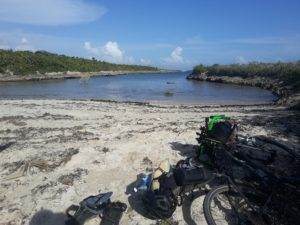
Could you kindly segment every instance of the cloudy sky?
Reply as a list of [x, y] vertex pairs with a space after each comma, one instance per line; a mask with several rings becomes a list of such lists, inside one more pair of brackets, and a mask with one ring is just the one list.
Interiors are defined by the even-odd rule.
[[291, 61], [300, 59], [300, 0], [253, 0], [249, 1], [233, 0], [114, 0], [0, 0], [0, 48], [4, 49], [25, 50], [45, 50], [56, 53], [89, 58], [93, 57], [111, 62], [150, 65], [166, 68], [189, 69], [199, 63], [209, 64], [218, 63], [245, 63], [251, 61]]

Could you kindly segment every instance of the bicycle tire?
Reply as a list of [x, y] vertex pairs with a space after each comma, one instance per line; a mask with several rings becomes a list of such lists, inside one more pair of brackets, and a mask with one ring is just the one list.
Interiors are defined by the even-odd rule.
[[217, 225], [215, 222], [211, 212], [211, 203], [213, 200], [214, 196], [220, 193], [228, 191], [229, 189], [228, 185], [223, 185], [215, 188], [210, 191], [209, 192], [205, 197], [203, 204], [203, 210], [206, 221], [208, 225]]
[[[238, 196], [242, 200], [239, 204], [239, 205], [232, 206], [230, 202], [229, 203], [232, 207], [233, 211], [235, 211], [234, 207], [238, 206], [237, 210], [241, 209], [245, 210], [245, 206], [246, 208], [248, 206], [246, 202], [243, 198], [241, 194], [228, 186], [229, 185], [222, 185], [214, 188], [206, 195], [203, 204], [203, 210], [206, 221], [208, 225], [217, 225], [214, 218], [212, 214], [212, 209], [211, 207], [213, 202], [215, 198], [222, 194], [228, 193], [232, 190], [236, 197]], [[248, 215], [245, 214], [241, 215], [237, 212], [234, 212], [235, 216], [234, 217], [230, 216], [229, 215], [229, 219], [230, 217], [236, 221], [236, 223], [233, 221], [230, 222], [230, 224], [239, 224], [241, 223], [237, 221], [241, 219], [247, 220], [247, 224], [256, 224], [258, 223], [249, 220]], [[243, 201], [242, 205], [241, 203]], [[226, 215], [225, 219], [226, 217], [228, 218]]]

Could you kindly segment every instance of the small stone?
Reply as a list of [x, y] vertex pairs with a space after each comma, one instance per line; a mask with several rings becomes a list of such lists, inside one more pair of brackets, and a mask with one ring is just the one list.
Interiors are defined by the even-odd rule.
[[109, 148], [105, 147], [101, 150], [105, 153], [109, 152]]

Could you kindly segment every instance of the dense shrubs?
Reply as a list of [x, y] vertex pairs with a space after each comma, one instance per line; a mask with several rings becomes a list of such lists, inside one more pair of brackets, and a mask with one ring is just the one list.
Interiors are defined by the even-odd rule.
[[299, 90], [300, 82], [300, 61], [295, 62], [287, 63], [280, 62], [274, 63], [259, 63], [255, 62], [247, 64], [239, 64], [221, 65], [215, 64], [211, 66], [207, 66], [199, 65], [194, 67], [193, 72], [195, 74], [199, 74], [204, 72], [208, 75], [221, 76], [229, 76], [233, 77], [237, 76], [241, 77], [246, 78], [257, 76], [280, 80], [286, 85], [290, 85]]
[[54, 54], [44, 51], [35, 51], [37, 52], [23, 51], [0, 50], [0, 73], [5, 73], [6, 71], [10, 71], [18, 75], [36, 74], [38, 70], [39, 73], [54, 72], [59, 72], [74, 71], [85, 72], [108, 71], [117, 71], [124, 70], [129, 71], [152, 70], [159, 70], [156, 68], [147, 66], [133, 65], [128, 65], [108, 63], [103, 61], [99, 61], [95, 59], [87, 59], [75, 57], [71, 57], [63, 55]]
[[198, 65], [193, 68], [193, 73], [198, 74], [199, 74], [203, 73], [207, 71], [207, 67], [206, 67], [202, 64], [200, 64]]

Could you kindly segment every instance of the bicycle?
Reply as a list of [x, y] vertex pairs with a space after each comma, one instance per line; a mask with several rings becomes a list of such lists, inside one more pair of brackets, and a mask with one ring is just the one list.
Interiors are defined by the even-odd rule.
[[[223, 148], [216, 148], [213, 154], [214, 158], [214, 165], [218, 170], [216, 176], [224, 180], [224, 184], [213, 187], [211, 191], [205, 197], [203, 205], [203, 209], [206, 220], [209, 225], [224, 224], [259, 224], [263, 225], [270, 224], [296, 224], [300, 210], [300, 203], [299, 178], [277, 176], [273, 174], [264, 167], [254, 161], [247, 158], [245, 152], [230, 149], [223, 145]], [[246, 176], [242, 178], [235, 178], [232, 169], [233, 164], [240, 166], [243, 170], [247, 172]]]

